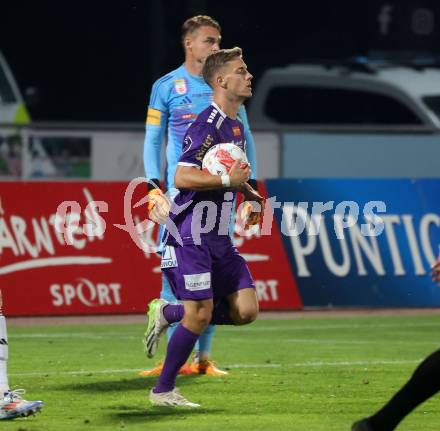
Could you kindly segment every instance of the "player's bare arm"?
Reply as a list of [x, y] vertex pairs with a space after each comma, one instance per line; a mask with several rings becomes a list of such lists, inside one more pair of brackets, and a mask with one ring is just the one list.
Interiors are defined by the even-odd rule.
[[[212, 175], [195, 167], [182, 166], [178, 166], [175, 175], [175, 186], [180, 189], [188, 189], [196, 191], [206, 191], [224, 188], [221, 177], [217, 175]], [[250, 169], [248, 165], [246, 168], [240, 168], [240, 161], [236, 161], [231, 168], [229, 172], [229, 177], [230, 185], [228, 188], [240, 189], [246, 182], [249, 178], [250, 174]]]

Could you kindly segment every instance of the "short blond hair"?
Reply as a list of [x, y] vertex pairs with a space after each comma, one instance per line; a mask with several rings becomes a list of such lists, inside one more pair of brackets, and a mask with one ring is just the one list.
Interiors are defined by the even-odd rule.
[[187, 35], [191, 35], [193, 33], [201, 27], [205, 26], [212, 27], [216, 29], [221, 33], [221, 28], [218, 22], [214, 19], [209, 16], [205, 15], [198, 15], [188, 19], [183, 23], [182, 28], [182, 43], [184, 43], [184, 40]]
[[237, 58], [242, 58], [242, 49], [238, 47], [235, 47], [230, 49], [222, 49], [211, 54], [207, 57], [202, 70], [202, 75], [205, 81], [212, 87], [212, 81], [216, 73], [227, 63]]

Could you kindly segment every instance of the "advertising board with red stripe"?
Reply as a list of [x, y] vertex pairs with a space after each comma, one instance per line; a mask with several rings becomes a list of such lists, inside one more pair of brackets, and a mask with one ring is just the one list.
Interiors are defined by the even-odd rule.
[[[139, 313], [144, 311], [148, 301], [159, 296], [161, 285], [160, 259], [156, 252], [158, 227], [145, 219], [145, 205], [135, 206], [145, 195], [146, 184], [121, 182], [0, 182], [0, 287], [3, 293], [5, 314], [11, 316], [87, 314]], [[276, 225], [271, 236], [261, 236], [257, 230], [246, 236], [236, 235], [234, 240], [239, 250], [247, 260], [256, 283], [256, 287], [262, 309], [293, 309], [302, 307], [277, 228]]]

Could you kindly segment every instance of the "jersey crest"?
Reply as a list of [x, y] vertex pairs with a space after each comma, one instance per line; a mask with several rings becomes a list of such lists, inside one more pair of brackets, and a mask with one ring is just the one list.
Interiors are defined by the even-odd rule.
[[176, 93], [182, 95], [186, 93], [187, 91], [187, 87], [185, 79], [181, 78], [183, 79], [176, 79], [175, 82], [175, 89]]

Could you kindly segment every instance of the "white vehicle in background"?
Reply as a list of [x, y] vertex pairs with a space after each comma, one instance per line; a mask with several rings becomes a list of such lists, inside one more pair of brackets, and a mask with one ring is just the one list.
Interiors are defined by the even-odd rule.
[[440, 68], [414, 65], [400, 65], [389, 63], [367, 64], [296, 64], [281, 68], [268, 69], [259, 80], [254, 97], [250, 100], [249, 117], [253, 126], [272, 128], [283, 126], [326, 126], [377, 127], [389, 126], [430, 127], [440, 130]]
[[439, 178], [438, 161], [440, 157], [440, 69], [436, 67], [436, 58], [416, 61], [409, 59], [371, 60], [366, 58], [352, 59], [344, 62], [326, 61], [269, 69], [259, 80], [248, 110], [250, 123], [255, 132], [276, 131], [280, 137], [278, 150], [279, 177], [291, 178]]
[[28, 124], [30, 121], [30, 117], [21, 94], [15, 80], [12, 72], [4, 56], [0, 50], [0, 125], [19, 125]]

